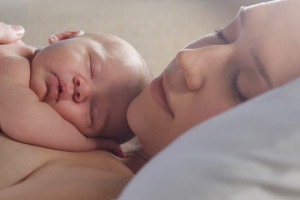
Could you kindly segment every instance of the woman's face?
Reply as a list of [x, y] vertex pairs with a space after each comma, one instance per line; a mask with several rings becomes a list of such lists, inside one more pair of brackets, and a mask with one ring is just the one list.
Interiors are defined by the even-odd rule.
[[300, 1], [281, 1], [279, 2], [266, 3], [246, 8], [242, 8], [234, 20], [218, 32], [201, 38], [180, 51], [174, 59], [158, 78], [153, 81], [131, 104], [127, 113], [130, 126], [138, 137], [146, 152], [152, 156], [185, 131], [198, 123], [271, 89], [279, 86], [299, 76], [300, 72], [300, 30], [299, 26], [300, 14]]

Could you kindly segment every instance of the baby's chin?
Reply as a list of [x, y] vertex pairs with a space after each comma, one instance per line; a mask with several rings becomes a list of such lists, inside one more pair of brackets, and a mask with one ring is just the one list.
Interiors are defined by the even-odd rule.
[[44, 102], [46, 94], [45, 92], [41, 92], [43, 91], [47, 91], [47, 90], [46, 86], [41, 85], [43, 84], [38, 84], [34, 83], [34, 80], [32, 79], [32, 75], [31, 73], [30, 78], [29, 87], [35, 94], [38, 98], [40, 102]]

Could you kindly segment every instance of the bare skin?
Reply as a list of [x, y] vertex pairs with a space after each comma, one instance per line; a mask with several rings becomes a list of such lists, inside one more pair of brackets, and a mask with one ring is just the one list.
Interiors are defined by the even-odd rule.
[[85, 34], [78, 36], [76, 32], [63, 32], [63, 36], [67, 35], [70, 39], [61, 41], [58, 37], [57, 41], [48, 41], [52, 44], [40, 50], [27, 45], [20, 40], [10, 44], [0, 45], [0, 130], [15, 140], [26, 143], [59, 150], [72, 151], [87, 151], [101, 149], [109, 150], [119, 156], [124, 156], [118, 144], [125, 142], [134, 135], [127, 125], [126, 112], [130, 101], [140, 93], [150, 74], [146, 73], [147, 69], [143, 60], [132, 46], [121, 39], [111, 35], [97, 34]]
[[[0, 160], [2, 161], [0, 167], [0, 200], [5, 199], [40, 199], [42, 195], [44, 199], [96, 199], [113, 199], [117, 197], [133, 175], [131, 171], [113, 155], [105, 151], [82, 152], [82, 153], [65, 152], [43, 148], [17, 142], [10, 139], [3, 134], [0, 134]], [[59, 197], [55, 195], [59, 193]]]
[[[121, 159], [116, 157], [110, 153], [102, 150], [85, 152], [67, 152], [40, 147], [15, 141], [0, 131], [0, 158], [1, 162], [0, 169], [0, 200], [5, 199], [15, 200], [16, 199], [42, 199], [64, 199], [92, 199], [116, 199], [133, 175], [132, 170], [124, 164], [127, 159]], [[2, 35], [0, 30], [0, 42], [5, 43], [13, 42], [19, 38], [13, 37], [10, 33], [10, 40], [8, 36]], [[16, 53], [25, 57], [32, 55], [32, 49], [24, 49]], [[0, 22], [0, 28], [6, 33], [13, 32], [12, 28]], [[2, 48], [3, 54], [13, 52], [12, 49]], [[11, 48], [15, 48], [12, 44]], [[7, 37], [6, 39], [1, 37]]]
[[36, 94], [29, 88], [30, 72], [30, 63], [34, 54], [34, 48], [26, 45], [21, 41], [16, 42], [16, 43], [0, 46], [0, 89], [1, 93], [0, 102], [0, 129], [9, 136], [19, 141], [55, 149], [73, 151], [82, 151], [100, 149], [101, 144], [101, 140], [87, 138], [76, 129], [72, 124], [65, 120], [53, 109], [45, 103], [40, 102]]

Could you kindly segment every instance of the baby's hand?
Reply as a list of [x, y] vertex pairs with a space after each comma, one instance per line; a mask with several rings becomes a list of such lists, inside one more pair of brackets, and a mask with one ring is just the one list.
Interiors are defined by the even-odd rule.
[[14, 42], [18, 40], [24, 35], [25, 31], [23, 27], [18, 25], [8, 25], [2, 22], [0, 22], [0, 43], [2, 44], [6, 44]]
[[114, 140], [101, 138], [87, 138], [87, 142], [84, 151], [99, 150], [104, 150], [109, 151], [115, 155], [119, 157], [124, 158], [126, 157], [125, 153], [124, 153], [119, 144], [117, 144]]
[[67, 31], [55, 34], [49, 36], [48, 42], [49, 44], [53, 44], [59, 41], [72, 38], [75, 37], [80, 36], [84, 34], [84, 31], [83, 30], [80, 30], [76, 31]]

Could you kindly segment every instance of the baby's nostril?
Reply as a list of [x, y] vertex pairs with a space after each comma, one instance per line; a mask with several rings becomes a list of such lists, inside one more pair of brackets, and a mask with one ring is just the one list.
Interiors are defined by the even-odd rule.
[[80, 99], [80, 93], [77, 92], [76, 94], [76, 98], [79, 99]]

